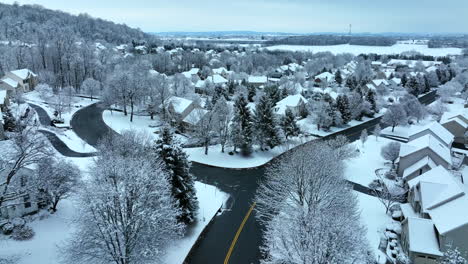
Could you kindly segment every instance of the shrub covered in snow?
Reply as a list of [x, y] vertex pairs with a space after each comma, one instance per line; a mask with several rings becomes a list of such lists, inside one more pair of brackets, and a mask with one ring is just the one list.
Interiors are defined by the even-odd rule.
[[10, 235], [12, 232], [14, 228], [14, 225], [10, 223], [8, 223], [2, 226], [2, 233], [6, 235]]
[[34, 232], [29, 226], [23, 226], [21, 227], [15, 228], [12, 233], [12, 235], [11, 237], [15, 240], [23, 241], [25, 240], [29, 240], [33, 238], [35, 233]]

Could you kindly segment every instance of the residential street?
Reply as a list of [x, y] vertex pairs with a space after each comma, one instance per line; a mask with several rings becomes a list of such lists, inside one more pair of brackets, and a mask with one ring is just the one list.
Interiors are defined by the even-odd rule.
[[[252, 169], [236, 170], [210, 167], [202, 164], [193, 163], [191, 171], [199, 181], [215, 186], [224, 192], [229, 193], [230, 198], [225, 206], [226, 210], [215, 220], [190, 256], [189, 263], [223, 263], [232, 241], [241, 223], [253, 202], [258, 184], [264, 177], [264, 166]], [[107, 127], [102, 118], [103, 108], [98, 104], [94, 104], [77, 111], [70, 123], [76, 134], [92, 146], [96, 146], [99, 140], [107, 133], [115, 133]], [[259, 247], [261, 243], [261, 226], [256, 220], [254, 211], [247, 220], [230, 258], [230, 263], [258, 263], [261, 258]], [[363, 129], [370, 131], [380, 122], [381, 117], [371, 121], [325, 137], [327, 139], [340, 135], [345, 135], [351, 141], [359, 139], [360, 134]], [[53, 134], [43, 131], [55, 148], [65, 156], [76, 157], [85, 157], [93, 154], [78, 153], [71, 150]], [[31, 105], [39, 114], [41, 123], [45, 122], [51, 124], [44, 110], [37, 106]], [[427, 104], [435, 100], [435, 91], [420, 98], [421, 103]], [[370, 190], [365, 186], [350, 182], [356, 191], [369, 194]]]

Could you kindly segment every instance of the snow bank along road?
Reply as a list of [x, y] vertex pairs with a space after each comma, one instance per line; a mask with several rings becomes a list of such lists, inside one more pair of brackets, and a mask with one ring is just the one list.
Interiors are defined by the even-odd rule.
[[[261, 235], [262, 227], [256, 220], [254, 211], [248, 214], [249, 210], [254, 202], [254, 198], [259, 182], [263, 179], [265, 166], [251, 169], [236, 170], [212, 167], [196, 163], [192, 163], [191, 172], [196, 176], [197, 180], [215, 186], [224, 192], [230, 194], [230, 198], [225, 206], [226, 210], [216, 219], [187, 259], [189, 263], [224, 263], [229, 253], [229, 263], [258, 263], [262, 257], [259, 247], [262, 241]], [[102, 118], [103, 108], [98, 104], [93, 104], [76, 112], [71, 121], [72, 127], [76, 134], [89, 144], [95, 146], [101, 137], [108, 133], [115, 133], [104, 122]], [[350, 141], [358, 140], [361, 132], [364, 128], [371, 132], [375, 126], [380, 123], [381, 117], [376, 119], [323, 138], [329, 139], [339, 135], [347, 136]], [[424, 104], [429, 104], [435, 100], [435, 92], [430, 92], [419, 99]], [[368, 188], [361, 185], [353, 184], [353, 189], [360, 192], [368, 193]], [[238, 232], [240, 228], [242, 222], [242, 232]], [[276, 158], [270, 162], [277, 162]], [[236, 237], [236, 244], [232, 243]]]

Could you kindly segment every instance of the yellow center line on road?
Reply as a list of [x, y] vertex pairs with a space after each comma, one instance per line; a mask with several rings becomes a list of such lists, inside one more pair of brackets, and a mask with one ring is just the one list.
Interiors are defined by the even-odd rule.
[[224, 264], [228, 264], [232, 253], [238, 239], [242, 231], [245, 224], [253, 210], [256, 205], [256, 203], [254, 202], [247, 213], [238, 229], [234, 238], [229, 249], [225, 259], [224, 262]]

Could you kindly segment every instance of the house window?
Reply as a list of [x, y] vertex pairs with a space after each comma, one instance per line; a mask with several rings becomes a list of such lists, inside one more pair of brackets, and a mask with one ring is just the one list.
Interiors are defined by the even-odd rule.
[[30, 208], [31, 206], [30, 198], [29, 195], [25, 195], [23, 198], [25, 208]]

